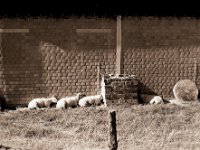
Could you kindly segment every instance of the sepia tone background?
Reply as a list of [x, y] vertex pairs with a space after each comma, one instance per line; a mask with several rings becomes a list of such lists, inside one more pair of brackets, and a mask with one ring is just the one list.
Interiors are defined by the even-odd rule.
[[[46, 18], [15, 19], [1, 18], [0, 23], [0, 29], [29, 29], [29, 32], [0, 32], [0, 85], [1, 89], [5, 94], [6, 99], [9, 104], [27, 104], [32, 98], [55, 95], [62, 97], [69, 95], [73, 95], [78, 92], [83, 92], [88, 95], [97, 94], [98, 90], [98, 67], [100, 63], [100, 71], [104, 74], [112, 74], [116, 73], [116, 40], [117, 30], [116, 32], [117, 19], [99, 18], [74, 17], [62, 19]], [[122, 17], [121, 27], [122, 25], [122, 73], [132, 75], [136, 75], [141, 83], [140, 86], [140, 92], [145, 93], [153, 92], [169, 97], [173, 96], [172, 89], [176, 82], [181, 79], [190, 79], [196, 83], [199, 88], [200, 82], [200, 70], [199, 66], [200, 44], [200, 20], [192, 18], [156, 17]]]

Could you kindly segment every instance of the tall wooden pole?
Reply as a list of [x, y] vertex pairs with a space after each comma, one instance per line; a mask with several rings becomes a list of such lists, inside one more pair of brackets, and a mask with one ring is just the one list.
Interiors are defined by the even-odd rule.
[[121, 74], [122, 72], [122, 67], [121, 69], [122, 61], [121, 63], [122, 59], [121, 55], [122, 57], [121, 52], [122, 54], [121, 45], [121, 16], [118, 16], [117, 19], [117, 40], [116, 55], [116, 72], [117, 74]]

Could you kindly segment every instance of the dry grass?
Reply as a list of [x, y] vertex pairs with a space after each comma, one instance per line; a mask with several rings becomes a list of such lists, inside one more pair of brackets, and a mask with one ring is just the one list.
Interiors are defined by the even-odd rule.
[[4, 146], [11, 149], [57, 150], [67, 149], [68, 150], [91, 150], [95, 149], [96, 150], [100, 149], [104, 150], [108, 149], [108, 131], [107, 127], [108, 119], [108, 113], [109, 109], [115, 108], [117, 112], [117, 125], [119, 150], [134, 150], [132, 149], [141, 150], [173, 150], [177, 149], [192, 150], [199, 149], [200, 145], [200, 103], [195, 104], [191, 104], [187, 106], [180, 106], [168, 104], [154, 106], [150, 105], [144, 106], [128, 106], [124, 105], [107, 108], [96, 107], [84, 108], [79, 108], [64, 110], [57, 110], [53, 109], [36, 111], [22, 110], [3, 112], [0, 113], [0, 149]]

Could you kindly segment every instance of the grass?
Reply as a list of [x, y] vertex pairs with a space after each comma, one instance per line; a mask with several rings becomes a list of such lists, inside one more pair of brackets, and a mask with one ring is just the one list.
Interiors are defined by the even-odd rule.
[[63, 110], [48, 109], [36, 111], [38, 110], [29, 111], [20, 109], [15, 111], [1, 112], [0, 115], [0, 148], [4, 146], [11, 149], [58, 150], [68, 149], [71, 150], [108, 150], [108, 115], [109, 109], [116, 109], [117, 119], [118, 143], [118, 150], [134, 150], [132, 149], [140, 150], [178, 150], [176, 149], [191, 150], [199, 149], [200, 145], [200, 102], [186, 106], [179, 106], [170, 104], [158, 105], [154, 106], [150, 105], [142, 106], [127, 106], [129, 105], [114, 106], [106, 108], [100, 107], [78, 108]]

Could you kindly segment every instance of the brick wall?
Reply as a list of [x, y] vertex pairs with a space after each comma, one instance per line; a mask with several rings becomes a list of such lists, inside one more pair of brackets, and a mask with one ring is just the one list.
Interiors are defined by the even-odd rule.
[[198, 61], [199, 63], [200, 47], [200, 20], [193, 19], [189, 18], [155, 18], [147, 17], [149, 18], [142, 17], [144, 18], [127, 18], [122, 21], [122, 45], [124, 52], [124, 73], [129, 74], [136, 74], [141, 82], [142, 86], [141, 93], [153, 93], [162, 94], [165, 96], [173, 96], [172, 89], [174, 85], [178, 80], [187, 78], [192, 80], [197, 83], [198, 87], [200, 86], [199, 68]]
[[[0, 53], [0, 85], [5, 92], [8, 103], [13, 104], [19, 104], [26, 103], [32, 98], [44, 96], [57, 95], [61, 97], [68, 95], [72, 95], [77, 92], [84, 92], [89, 95], [98, 93], [98, 81], [97, 70], [99, 63], [101, 66], [100, 71], [105, 74], [114, 74], [116, 61], [116, 20], [111, 20], [103, 18], [78, 18], [61, 19], [0, 19], [1, 28], [16, 29], [29, 29], [29, 33], [0, 33], [1, 42]], [[123, 73], [137, 76], [141, 83], [141, 93], [148, 93], [152, 92], [166, 96], [172, 96], [172, 89], [174, 85], [178, 80], [186, 78], [190, 79], [196, 82], [198, 87], [200, 86], [200, 66], [198, 65], [200, 52], [200, 20], [188, 18], [154, 18], [148, 17], [136, 18], [138, 17], [126, 18], [122, 18], [122, 41], [123, 61], [122, 68], [124, 69]]]
[[[77, 92], [83, 92], [89, 95], [98, 93], [97, 84], [97, 68], [100, 62], [102, 66], [100, 71], [107, 73], [115, 73], [115, 22], [112, 20], [94, 19], [88, 19], [75, 18], [73, 19], [31, 19], [27, 20], [13, 19], [3, 19], [4, 28], [18, 28], [23, 29], [28, 28], [30, 33], [2, 33], [2, 48], [4, 67], [6, 97], [9, 104], [20, 104], [27, 103], [32, 98], [55, 95], [61, 97], [69, 95], [73, 95]], [[77, 29], [110, 29], [107, 31], [89, 31], [77, 31]]]

